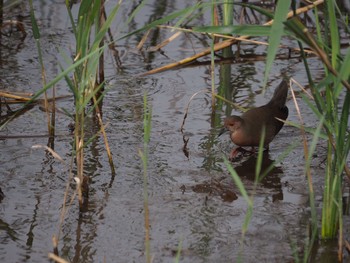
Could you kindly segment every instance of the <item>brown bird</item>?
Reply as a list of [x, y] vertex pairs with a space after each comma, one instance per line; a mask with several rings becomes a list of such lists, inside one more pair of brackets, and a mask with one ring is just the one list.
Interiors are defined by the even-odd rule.
[[[288, 116], [288, 109], [285, 105], [288, 92], [288, 85], [287, 81], [283, 80], [276, 89], [272, 98], [267, 104], [256, 108], [253, 108], [247, 111], [240, 116], [235, 115], [228, 117], [224, 120], [224, 127], [219, 135], [220, 135], [226, 131], [230, 131], [230, 137], [233, 143], [239, 146], [258, 146], [261, 139], [263, 128], [265, 128], [264, 147], [268, 149], [270, 143], [282, 128], [285, 123], [275, 118], [286, 120]], [[237, 150], [236, 148], [231, 154], [232, 159]]]

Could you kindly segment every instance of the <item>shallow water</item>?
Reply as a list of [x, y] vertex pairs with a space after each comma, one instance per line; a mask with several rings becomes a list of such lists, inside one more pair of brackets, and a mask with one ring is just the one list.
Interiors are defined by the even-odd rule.
[[[76, 200], [71, 206], [64, 219], [59, 236], [58, 255], [72, 262], [145, 262], [143, 168], [138, 152], [143, 146], [143, 96], [146, 92], [153, 111], [151, 139], [149, 149], [148, 187], [150, 218], [151, 252], [154, 262], [173, 262], [177, 250], [181, 245], [181, 262], [234, 262], [241, 258], [243, 262], [292, 262], [295, 251], [302, 254], [308, 234], [310, 216], [307, 181], [304, 175], [303, 149], [299, 130], [289, 126], [284, 127], [270, 146], [270, 151], [263, 154], [263, 169], [277, 160], [290, 144], [298, 142], [285, 160], [279, 161], [266, 178], [255, 188], [254, 183], [256, 156], [247, 157], [232, 163], [249, 193], [254, 193], [254, 211], [245, 238], [242, 240], [242, 228], [247, 212], [247, 205], [223, 163], [223, 156], [228, 155], [233, 145], [227, 136], [216, 137], [226, 110], [217, 110], [214, 117], [210, 107], [211, 95], [201, 93], [191, 103], [183, 134], [180, 129], [188, 99], [197, 91], [210, 88], [210, 65], [183, 68], [141, 78], [134, 75], [193, 54], [193, 46], [197, 51], [203, 48], [204, 37], [195, 38], [185, 35], [164, 48], [165, 56], [157, 52], [141, 55], [135, 48], [140, 38], [132, 37], [118, 44], [122, 53], [123, 71], [119, 73], [108, 51], [106, 58], [108, 92], [103, 102], [103, 116], [116, 168], [116, 177], [111, 174], [102, 136], [86, 147], [85, 172], [91, 179], [89, 202], [86, 211], [79, 213]], [[0, 133], [0, 186], [5, 195], [0, 204], [0, 262], [46, 262], [48, 253], [53, 251], [52, 236], [59, 233], [63, 199], [69, 175], [73, 138], [69, 132], [70, 120], [62, 114], [57, 114], [55, 150], [65, 161], [64, 165], [42, 149], [32, 149], [33, 145], [47, 145], [46, 116], [38, 105], [8, 124]], [[18, 32], [7, 35], [1, 40], [11, 44], [1, 50], [1, 88], [13, 91], [35, 92], [41, 87], [40, 70], [36, 48], [30, 28], [30, 19], [27, 14], [24, 19], [28, 35], [22, 41]], [[215, 72], [216, 84], [220, 86], [219, 71], [225, 67], [231, 70], [231, 85], [237, 88], [235, 98], [244, 108], [268, 102], [284, 71], [303, 84], [307, 83], [302, 63], [296, 59], [275, 61], [269, 82], [270, 87], [264, 96], [260, 93], [264, 70], [264, 62], [218, 65]], [[58, 51], [68, 54], [75, 48], [64, 4], [59, 1], [35, 1], [35, 7], [42, 35], [42, 45], [48, 80], [52, 79], [60, 70], [57, 62], [64, 62]], [[134, 22], [135, 29], [147, 23], [151, 14], [163, 16], [183, 7], [182, 1], [155, 1], [148, 4]], [[325, 148], [321, 141], [313, 163], [314, 185], [319, 213], [322, 194]], [[314, 252], [313, 262], [331, 262], [336, 259], [337, 244], [321, 244]], [[299, 98], [300, 107], [305, 121], [311, 126], [317, 125], [317, 120]], [[72, 112], [73, 98], [69, 97], [58, 101], [57, 106]], [[93, 119], [88, 117], [86, 127], [88, 137], [99, 131]], [[310, 65], [315, 77], [320, 76], [322, 66], [317, 60], [310, 58]], [[158, 44], [172, 34], [167, 30], [160, 30], [159, 35], [154, 36]], [[56, 86], [58, 95], [71, 94], [63, 81]], [[132, 1], [122, 5], [122, 13], [125, 17], [136, 4]], [[298, 122], [294, 105], [289, 100], [290, 121]], [[116, 33], [120, 22], [127, 19], [121, 15], [117, 20], [112, 31]], [[10, 11], [14, 16], [23, 12], [19, 7]], [[24, 3], [21, 7], [28, 15], [28, 6]], [[209, 16], [201, 19], [209, 22]]]

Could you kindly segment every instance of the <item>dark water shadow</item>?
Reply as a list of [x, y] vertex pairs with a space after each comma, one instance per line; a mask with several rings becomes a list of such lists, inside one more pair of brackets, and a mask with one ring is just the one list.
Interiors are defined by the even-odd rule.
[[[263, 193], [271, 193], [272, 202], [283, 200], [283, 196], [282, 185], [280, 177], [283, 173], [283, 170], [279, 167], [274, 165], [274, 160], [271, 159], [268, 152], [264, 152], [263, 155], [261, 167], [261, 172], [258, 178], [256, 178], [256, 173], [257, 155], [253, 154], [235, 166], [234, 162], [233, 165], [235, 170], [243, 182], [244, 186], [247, 190], [254, 190], [254, 182], [258, 179], [258, 187], [261, 188]], [[229, 176], [223, 176], [219, 178], [213, 178], [210, 180], [192, 186], [192, 190], [197, 193], [206, 193], [208, 198], [212, 196], [218, 196], [225, 202], [232, 202], [238, 199], [239, 192], [234, 184], [233, 179]]]
[[258, 159], [256, 154], [250, 155], [247, 160], [235, 167], [235, 170], [242, 180], [246, 180], [252, 182], [258, 180], [261, 186], [267, 189], [273, 190], [272, 197], [272, 201], [274, 202], [278, 200], [281, 201], [283, 200], [283, 194], [281, 181], [280, 177], [283, 173], [283, 170], [279, 167], [274, 165], [274, 160], [271, 159], [269, 154], [266, 150], [263, 154], [261, 166], [261, 172], [258, 178], [256, 178], [256, 167]]

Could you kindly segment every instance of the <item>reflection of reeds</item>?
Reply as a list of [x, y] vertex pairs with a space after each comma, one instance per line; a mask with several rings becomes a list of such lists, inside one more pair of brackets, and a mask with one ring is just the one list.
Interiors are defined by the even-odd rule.
[[0, 97], [4, 99], [4, 100], [6, 99], [5, 103], [10, 104], [12, 104], [23, 103], [31, 100], [31, 96], [34, 94], [21, 92], [16, 92], [0, 91]]

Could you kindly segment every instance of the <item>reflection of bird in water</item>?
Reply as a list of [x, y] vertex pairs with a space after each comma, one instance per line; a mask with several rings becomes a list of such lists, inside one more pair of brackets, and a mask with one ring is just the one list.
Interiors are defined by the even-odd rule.
[[220, 196], [223, 201], [226, 202], [232, 202], [238, 198], [237, 194], [233, 191], [231, 185], [221, 183], [221, 181], [219, 180], [212, 180], [210, 181], [209, 181], [192, 186], [192, 190], [197, 193], [205, 193], [209, 195], [216, 196]]
[[[225, 177], [214, 179], [197, 184], [196, 184], [191, 187], [194, 192], [199, 193], [204, 193], [209, 194], [205, 197], [207, 198], [210, 196], [220, 196], [223, 201], [227, 202], [231, 202], [235, 201], [238, 197], [232, 185], [233, 183], [232, 178], [225, 176]], [[273, 166], [271, 169], [270, 166], [274, 163], [269, 157], [268, 152], [263, 152], [263, 156], [261, 166], [261, 176], [269, 168], [269, 172], [264, 177], [259, 180], [260, 185], [264, 188], [273, 190], [272, 197], [272, 201], [283, 200], [283, 194], [281, 181], [279, 176], [284, 173], [281, 168]], [[243, 181], [251, 181], [254, 182], [256, 178], [255, 179], [255, 174], [257, 159], [256, 155], [250, 155], [248, 159], [240, 164], [234, 168], [237, 173]], [[251, 185], [247, 182], [244, 184], [248, 191]], [[183, 191], [186, 191], [185, 186], [183, 186]]]
[[[270, 189], [275, 189], [276, 191], [272, 196], [272, 201], [283, 200], [283, 194], [281, 181], [280, 176], [283, 172], [281, 168], [274, 166], [266, 175], [266, 176], [261, 179], [260, 184], [264, 187]], [[252, 154], [247, 160], [238, 165], [235, 169], [238, 175], [242, 178], [248, 179], [250, 181], [255, 181], [256, 177], [255, 173], [256, 169], [257, 157]], [[266, 152], [264, 152], [261, 167], [261, 174], [273, 164], [273, 161], [269, 158], [269, 154]]]
[[[286, 120], [288, 116], [288, 109], [285, 105], [288, 92], [288, 84], [284, 79], [276, 89], [272, 98], [267, 104], [256, 108], [253, 108], [247, 111], [240, 116], [235, 115], [227, 117], [224, 121], [224, 127], [220, 133], [220, 135], [226, 131], [230, 131], [230, 137], [233, 143], [239, 146], [259, 146], [263, 129], [265, 129], [264, 147], [268, 148], [270, 143], [282, 128], [284, 124], [282, 121], [275, 119], [278, 118], [284, 120]], [[238, 153], [236, 148], [231, 154], [231, 159]]]

